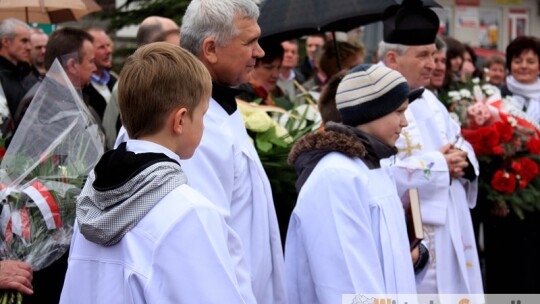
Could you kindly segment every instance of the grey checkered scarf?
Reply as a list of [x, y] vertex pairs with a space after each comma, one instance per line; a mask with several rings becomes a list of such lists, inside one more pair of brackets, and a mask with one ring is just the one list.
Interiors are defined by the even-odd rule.
[[[81, 233], [90, 241], [105, 246], [112, 246], [121, 240], [124, 235], [128, 232], [164, 197], [173, 190], [183, 184], [187, 183], [187, 179], [177, 162], [170, 161], [156, 161], [145, 164], [139, 164], [141, 167], [134, 171], [134, 176], [131, 176], [119, 186], [110, 188], [103, 191], [97, 190], [95, 184], [96, 179], [94, 171], [92, 171], [77, 201], [77, 219]], [[110, 170], [108, 174], [115, 174]]]

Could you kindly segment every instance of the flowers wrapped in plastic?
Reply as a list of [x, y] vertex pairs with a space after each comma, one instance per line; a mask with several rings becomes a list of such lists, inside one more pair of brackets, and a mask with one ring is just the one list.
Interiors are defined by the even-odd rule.
[[526, 211], [540, 210], [540, 179], [538, 175], [540, 162], [540, 127], [523, 112], [513, 105], [510, 99], [501, 98], [500, 91], [494, 86], [487, 84], [481, 85], [477, 80], [467, 84], [458, 91], [451, 91], [440, 98], [446, 105], [451, 115], [461, 126], [462, 134], [465, 139], [471, 143], [480, 162], [480, 174], [479, 181], [480, 189], [488, 201], [497, 203], [499, 208], [510, 207], [518, 217], [524, 218]]
[[[59, 63], [55, 61], [38, 89], [21, 122], [0, 165], [0, 186], [1, 210], [0, 217], [1, 239], [0, 256], [2, 260], [21, 260], [30, 264], [35, 271], [45, 268], [62, 256], [69, 249], [75, 218], [75, 200], [81, 190], [87, 175], [97, 162], [104, 151], [103, 139], [99, 126], [93, 119], [88, 109], [75, 89]], [[0, 299], [13, 298], [9, 291], [4, 291]]]

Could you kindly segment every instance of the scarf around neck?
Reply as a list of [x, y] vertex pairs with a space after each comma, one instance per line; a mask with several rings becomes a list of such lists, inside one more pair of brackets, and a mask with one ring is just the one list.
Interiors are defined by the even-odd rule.
[[524, 111], [526, 112], [528, 117], [535, 122], [538, 123], [540, 122], [540, 81], [538, 78], [535, 83], [529, 84], [524, 84], [517, 81], [513, 76], [509, 75], [506, 80], [507, 86], [509, 90], [512, 94], [512, 99], [514, 103]]
[[529, 84], [524, 84], [517, 81], [513, 76], [509, 75], [506, 80], [508, 88], [512, 93], [531, 99], [540, 100], [540, 79], [536, 78], [536, 82]]

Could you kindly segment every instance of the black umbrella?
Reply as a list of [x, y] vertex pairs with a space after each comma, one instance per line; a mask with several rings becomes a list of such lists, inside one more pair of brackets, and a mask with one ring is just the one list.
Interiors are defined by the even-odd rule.
[[[281, 41], [285, 40], [322, 32], [347, 31], [357, 27], [382, 20], [384, 10], [390, 6], [398, 4], [397, 0], [265, 0], [260, 6], [260, 15], [258, 23], [262, 31], [262, 38], [279, 38]], [[425, 5], [432, 7], [441, 7], [433, 0], [424, 0]]]
[[[392, 5], [400, 4], [402, 1], [390, 0], [265, 0], [260, 6], [260, 15], [258, 22], [262, 32], [261, 36], [261, 40], [279, 42], [307, 35], [326, 32], [347, 31], [357, 27], [382, 20], [385, 9]], [[433, 0], [423, 0], [426, 5], [432, 7], [441, 7]]]

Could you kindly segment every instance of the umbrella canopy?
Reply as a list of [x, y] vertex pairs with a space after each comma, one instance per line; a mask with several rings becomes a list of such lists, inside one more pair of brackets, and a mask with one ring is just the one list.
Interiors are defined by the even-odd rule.
[[0, 0], [0, 20], [11, 18], [16, 18], [29, 23], [33, 22], [45, 24], [56, 23], [60, 23], [68, 21], [74, 21], [78, 20], [84, 16], [102, 9], [94, 0]]
[[[348, 31], [359, 26], [364, 25], [382, 20], [384, 10], [390, 6], [398, 4], [395, 0], [279, 0], [265, 0], [260, 7], [260, 15], [258, 22], [262, 32], [262, 38], [269, 39], [285, 40], [300, 37], [306, 35], [330, 31]], [[440, 7], [434, 0], [424, 0], [425, 5]]]

